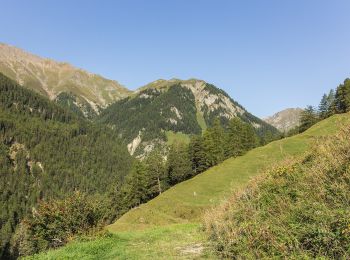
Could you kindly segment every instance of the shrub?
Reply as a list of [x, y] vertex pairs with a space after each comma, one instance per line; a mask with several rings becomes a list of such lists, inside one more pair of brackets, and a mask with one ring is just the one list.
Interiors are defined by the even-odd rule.
[[101, 200], [96, 199], [96, 197], [92, 198], [79, 192], [75, 192], [74, 194], [62, 200], [55, 200], [48, 202], [42, 201], [33, 211], [31, 216], [23, 220], [17, 229], [12, 243], [12, 247], [15, 255], [28, 255], [51, 248], [55, 248], [64, 245], [75, 236], [92, 233], [100, 229], [104, 222], [105, 208]]

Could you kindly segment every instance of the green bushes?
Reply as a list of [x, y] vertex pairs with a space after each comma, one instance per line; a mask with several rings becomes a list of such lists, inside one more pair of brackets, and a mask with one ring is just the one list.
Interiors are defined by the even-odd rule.
[[75, 193], [63, 200], [55, 200], [48, 202], [43, 201], [38, 204], [37, 208], [33, 210], [32, 214], [22, 221], [17, 229], [12, 242], [13, 255], [26, 255], [31, 254], [51, 248], [55, 248], [65, 244], [76, 235], [80, 235], [97, 230], [104, 222], [104, 218], [106, 209], [106, 205], [94, 197], [89, 197], [76, 191]]
[[328, 139], [320, 140], [318, 145], [306, 157], [299, 159], [291, 159], [278, 166], [271, 169], [259, 178], [251, 182], [246, 189], [236, 194], [220, 207], [207, 213], [205, 217], [205, 226], [213, 246], [221, 256], [238, 259], [243, 258], [313, 258], [318, 257], [335, 258], [350, 258], [350, 127], [347, 127], [336, 136]]

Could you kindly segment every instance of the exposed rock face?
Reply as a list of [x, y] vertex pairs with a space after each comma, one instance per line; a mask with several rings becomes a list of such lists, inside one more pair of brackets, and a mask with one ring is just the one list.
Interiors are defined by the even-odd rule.
[[223, 93], [213, 93], [208, 89], [206, 88], [207, 84], [205, 81], [199, 80], [187, 80], [189, 81], [184, 81], [181, 85], [185, 87], [190, 89], [194, 95], [199, 109], [203, 112], [206, 108], [211, 112], [221, 109], [224, 111], [220, 115], [229, 119], [230, 119], [236, 116], [244, 114], [245, 110], [241, 107], [233, 103], [229, 97]]
[[15, 142], [11, 145], [9, 153], [9, 157], [13, 162], [14, 166], [14, 170], [18, 169], [17, 168], [17, 162], [16, 164], [17, 154], [21, 151], [24, 153], [26, 161], [27, 166], [29, 167], [30, 173], [33, 173], [33, 167], [36, 166], [42, 171], [40, 172], [44, 172], [44, 168], [41, 162], [37, 162], [32, 160], [30, 156], [30, 154], [28, 150], [25, 146], [26, 145], [16, 142]]
[[110, 103], [125, 97], [131, 92], [115, 81], [109, 80], [102, 77], [74, 67], [67, 63], [63, 63], [40, 57], [26, 52], [18, 48], [0, 43], [0, 72], [24, 86], [32, 89], [39, 93], [48, 97], [52, 100], [56, 98], [60, 93], [65, 92], [73, 94], [81, 101], [89, 104], [91, 108], [98, 112], [98, 107], [104, 107]]
[[142, 139], [141, 138], [141, 132], [140, 130], [138, 136], [133, 139], [132, 142], [127, 145], [128, 150], [131, 156], [132, 155], [133, 155], [140, 144]]
[[301, 112], [304, 110], [300, 108], [288, 108], [277, 113], [272, 116], [265, 118], [264, 121], [275, 127], [282, 132], [285, 132], [299, 125], [300, 121]]

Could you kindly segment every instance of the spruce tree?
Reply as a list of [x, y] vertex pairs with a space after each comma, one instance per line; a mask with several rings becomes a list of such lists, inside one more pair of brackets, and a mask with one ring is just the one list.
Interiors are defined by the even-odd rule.
[[169, 182], [172, 185], [174, 185], [189, 178], [193, 175], [191, 164], [191, 161], [189, 155], [188, 146], [184, 144], [180, 143], [178, 144], [173, 144], [170, 148], [170, 149], [167, 161], [167, 170]]
[[316, 123], [318, 120], [317, 114], [315, 110], [312, 106], [307, 106], [303, 111], [301, 114], [300, 125], [300, 132], [302, 132], [306, 130]]
[[346, 79], [343, 84], [339, 85], [336, 91], [335, 100], [335, 104], [337, 112], [338, 113], [345, 113], [350, 111], [350, 79]]
[[219, 119], [216, 119], [212, 127], [208, 128], [204, 134], [203, 139], [203, 144], [205, 152], [205, 158], [207, 166], [210, 167], [217, 164], [221, 162], [225, 159], [225, 145], [226, 139], [225, 132], [221, 124]]
[[192, 169], [194, 173], [194, 174], [198, 174], [202, 172], [208, 168], [207, 164], [206, 163], [206, 156], [203, 143], [203, 137], [199, 135], [195, 135], [191, 137], [189, 145], [189, 155], [191, 159]]
[[238, 117], [234, 117], [236, 118], [231, 119], [228, 126], [227, 131], [227, 141], [225, 145], [226, 156], [229, 157], [234, 156], [238, 156], [242, 154], [243, 154], [244, 150], [243, 140], [242, 136], [244, 129], [244, 124]]
[[322, 98], [318, 107], [318, 110], [320, 119], [323, 119], [327, 117], [329, 110], [329, 105], [328, 101], [329, 101], [328, 97], [325, 93]]
[[244, 124], [243, 127], [242, 140], [243, 138], [242, 145], [243, 143], [243, 148], [245, 152], [250, 150], [254, 148], [258, 145], [258, 138], [252, 126], [246, 123], [242, 123]]
[[123, 187], [124, 199], [124, 203], [132, 207], [140, 205], [148, 200], [149, 188], [149, 182], [147, 174], [147, 168], [145, 163], [141, 161], [135, 161], [130, 172], [126, 177], [125, 184]]
[[327, 117], [328, 117], [335, 114], [336, 112], [335, 95], [335, 93], [333, 89], [331, 89], [328, 94], [327, 98], [328, 106]]
[[149, 197], [152, 198], [162, 193], [167, 187], [165, 171], [165, 166], [164, 159], [161, 153], [158, 149], [154, 149], [148, 156], [145, 160], [145, 163], [147, 167], [147, 184]]

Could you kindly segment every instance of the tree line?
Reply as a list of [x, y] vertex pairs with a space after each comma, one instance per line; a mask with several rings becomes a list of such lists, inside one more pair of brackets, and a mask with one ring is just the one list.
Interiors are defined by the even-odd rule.
[[[118, 204], [129, 207], [134, 207], [146, 202], [160, 194], [171, 186], [186, 180], [218, 164], [228, 158], [242, 155], [251, 149], [259, 145], [259, 139], [253, 127], [249, 124], [244, 122], [238, 118], [231, 119], [226, 128], [221, 125], [219, 119], [215, 120], [213, 126], [207, 129], [203, 135], [193, 135], [189, 144], [181, 143], [175, 143], [169, 147], [169, 150], [166, 161], [162, 152], [158, 150], [154, 150], [147, 158], [142, 161], [135, 161], [130, 172], [126, 177], [124, 185], [115, 191], [113, 196], [123, 202]], [[113, 212], [121, 212], [120, 209]]]
[[301, 114], [299, 126], [291, 130], [287, 135], [291, 135], [303, 132], [318, 122], [331, 116], [337, 114], [346, 113], [350, 111], [350, 79], [348, 78], [335, 89], [331, 89], [328, 93], [323, 95], [319, 103], [318, 107], [316, 107], [309, 105], [305, 108]]

